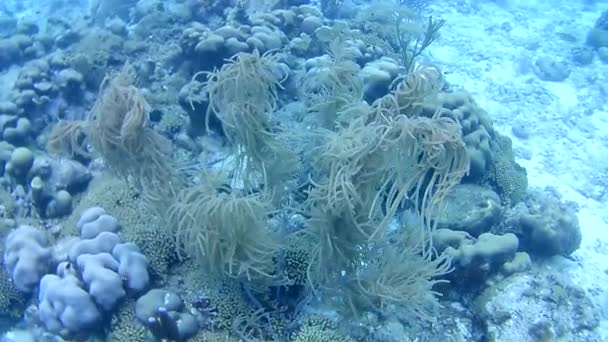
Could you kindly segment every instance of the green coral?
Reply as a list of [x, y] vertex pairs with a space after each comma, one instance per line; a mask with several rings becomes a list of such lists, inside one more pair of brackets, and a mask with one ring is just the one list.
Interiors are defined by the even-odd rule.
[[[4, 270], [0, 270], [0, 318], [5, 317], [12, 319], [19, 319], [20, 317], [27, 298], [20, 292], [16, 288], [13, 283]], [[13, 211], [14, 203], [9, 193], [2, 189], [0, 189], [0, 204], [5, 207], [4, 211], [0, 217], [0, 241], [4, 239], [10, 230], [13, 228], [14, 221], [11, 219]], [[4, 245], [0, 243], [0, 257], [4, 252]]]
[[489, 168], [485, 181], [499, 194], [503, 203], [508, 206], [512, 206], [520, 202], [526, 193], [528, 185], [527, 173], [526, 169], [522, 167], [514, 161], [511, 139], [497, 134], [493, 142], [492, 147], [493, 161]]
[[209, 294], [211, 305], [217, 310], [217, 315], [214, 320], [213, 325], [220, 329], [230, 329], [234, 320], [238, 317], [245, 315], [249, 315], [255, 310], [242, 299], [240, 292], [240, 289], [236, 283], [232, 282], [224, 282], [214, 291], [210, 291]]
[[162, 132], [169, 135], [173, 135], [177, 132], [181, 131], [183, 127], [185, 127], [187, 122], [185, 118], [177, 113], [181, 112], [179, 108], [171, 108], [171, 110], [167, 110], [162, 116], [158, 124], [158, 129]]

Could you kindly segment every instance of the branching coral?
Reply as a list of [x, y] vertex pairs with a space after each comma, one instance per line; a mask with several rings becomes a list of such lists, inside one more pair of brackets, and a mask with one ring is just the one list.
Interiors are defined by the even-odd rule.
[[411, 72], [394, 80], [392, 86], [392, 95], [383, 97], [377, 100], [373, 105], [373, 109], [376, 117], [389, 117], [401, 114], [410, 117], [419, 116], [422, 112], [426, 100], [435, 98], [442, 87], [444, 83], [443, 75], [437, 68], [429, 65], [417, 67]]
[[412, 71], [416, 66], [416, 60], [439, 36], [439, 32], [445, 23], [443, 19], [436, 19], [432, 17], [424, 18], [415, 9], [400, 6], [395, 2], [388, 2], [384, 1], [370, 5], [359, 13], [353, 21], [362, 32], [361, 39], [375, 45], [382, 47], [396, 59], [400, 61], [406, 72]]
[[393, 119], [389, 119], [384, 123], [386, 131], [383, 149], [388, 150], [392, 149], [399, 151], [388, 158], [387, 179], [380, 191], [386, 190], [385, 213], [395, 213], [399, 206], [406, 201], [411, 201], [424, 220], [424, 227], [430, 227], [432, 217], [440, 210], [446, 196], [451, 188], [460, 182], [469, 170], [469, 158], [461, 135], [460, 126], [450, 118], [443, 117], [439, 114], [432, 118], [407, 118], [402, 115]]
[[174, 197], [179, 182], [170, 158], [170, 142], [148, 126], [149, 106], [140, 90], [133, 85], [133, 76], [130, 68], [126, 67], [113, 78], [107, 78], [102, 82], [99, 95], [86, 121], [62, 122], [55, 126], [49, 136], [49, 150], [73, 156], [87, 156], [86, 142], [90, 143], [96, 152], [102, 156], [108, 167], [118, 175], [132, 182], [144, 195], [145, 199], [159, 209], [166, 207], [167, 201]]
[[87, 127], [85, 122], [79, 121], [74, 122], [68, 121], [59, 121], [52, 129], [47, 138], [47, 147], [50, 152], [58, 154], [62, 154], [73, 158], [80, 157], [87, 157], [90, 155], [86, 145], [86, 133]]
[[354, 57], [349, 54], [349, 50], [343, 40], [342, 36], [331, 41], [328, 53], [329, 60], [308, 72], [304, 78], [300, 91], [306, 105], [308, 112], [316, 114], [321, 126], [328, 129], [333, 129], [335, 125], [345, 126], [353, 115], [348, 115], [362, 108], [368, 110], [362, 105], [363, 93], [363, 83], [359, 76], [360, 68], [354, 61]]
[[235, 146], [238, 160], [235, 181], [240, 178], [244, 181], [246, 188], [253, 188], [262, 181], [270, 188], [277, 189], [291, 174], [295, 167], [295, 157], [277, 141], [270, 119], [278, 104], [278, 92], [287, 75], [278, 63], [277, 55], [268, 53], [261, 56], [257, 50], [252, 53], [238, 53], [218, 70], [212, 73], [200, 73], [194, 76], [203, 75], [207, 77], [204, 88], [209, 100], [207, 119], [214, 115], [220, 119], [227, 136]]
[[378, 249], [374, 258], [370, 260], [362, 272], [344, 287], [344, 296], [351, 312], [356, 313], [366, 309], [373, 309], [380, 313], [386, 313], [390, 305], [405, 305], [413, 318], [420, 318], [430, 321], [427, 308], [432, 303], [433, 295], [439, 294], [432, 288], [437, 284], [447, 281], [437, 278], [451, 271], [450, 259], [445, 255], [428, 255], [429, 236], [416, 231], [408, 231], [408, 227], [402, 227], [402, 231], [393, 243], [386, 243]]
[[273, 257], [278, 249], [277, 237], [266, 226], [267, 202], [258, 195], [240, 195], [225, 187], [208, 184], [203, 184], [196, 187], [182, 191], [169, 210], [169, 220], [176, 228], [177, 242], [182, 254], [194, 257], [201, 266], [210, 272], [249, 281], [268, 280], [274, 278], [273, 269]]
[[[406, 70], [411, 71], [416, 66], [415, 62], [425, 49], [429, 47], [439, 36], [439, 32], [445, 23], [444, 19], [435, 19], [432, 17], [428, 17], [427, 23], [422, 25], [420, 22], [414, 24], [414, 21], [405, 20], [404, 18], [397, 17], [396, 23], [397, 41], [397, 50], [401, 58], [400, 59]], [[419, 32], [416, 28], [421, 29]]]
[[[351, 307], [356, 307], [350, 299], [356, 298], [368, 306], [383, 308], [386, 303], [403, 304], [412, 298], [428, 294], [434, 283], [434, 278], [446, 273], [449, 268], [447, 259], [436, 255], [432, 246], [431, 234], [434, 228], [433, 218], [442, 207], [448, 192], [468, 172], [469, 160], [458, 123], [449, 117], [443, 117], [440, 112], [428, 119], [411, 113], [413, 100], [404, 95], [408, 89], [398, 88], [395, 92], [376, 102], [368, 116], [352, 121], [349, 126], [335, 132], [328, 132], [317, 153], [318, 157], [314, 165], [317, 175], [303, 208], [310, 218], [308, 232], [316, 244], [312, 250], [308, 273], [309, 283], [313, 288], [349, 285], [355, 296], [345, 296]], [[420, 218], [415, 239], [400, 239], [398, 243], [385, 246], [389, 226], [396, 212], [403, 207], [412, 209]], [[410, 86], [426, 93], [434, 79], [418, 75], [420, 84]], [[396, 260], [404, 264], [411, 262], [407, 268], [397, 267]]]

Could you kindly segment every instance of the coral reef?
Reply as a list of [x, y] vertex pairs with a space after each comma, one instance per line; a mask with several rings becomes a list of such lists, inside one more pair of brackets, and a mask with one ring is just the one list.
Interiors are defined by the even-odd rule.
[[101, 314], [89, 294], [79, 286], [77, 278], [69, 274], [61, 276], [50, 274], [43, 277], [40, 283], [38, 314], [40, 319], [49, 331], [60, 334], [68, 335], [74, 333], [83, 332], [87, 330], [92, 329], [100, 322]]
[[196, 334], [198, 330], [198, 323], [193, 315], [182, 311], [184, 310], [184, 304], [182, 300], [178, 295], [168, 291], [160, 289], [152, 289], [138, 299], [135, 305], [135, 316], [151, 333], [157, 340], [166, 340], [179, 341], [186, 340]]
[[[227, 137], [236, 147], [237, 165], [235, 179], [244, 182], [245, 188], [255, 188], [260, 181], [269, 189], [277, 189], [290, 177], [295, 167], [295, 158], [277, 141], [270, 122], [270, 115], [276, 110], [278, 103], [278, 92], [282, 83], [288, 75], [283, 65], [278, 62], [278, 56], [273, 54], [261, 54], [256, 50], [253, 54], [239, 53], [217, 71], [206, 75], [204, 89], [209, 99], [208, 111], [214, 114], [222, 122], [222, 126]], [[209, 113], [206, 118], [210, 118]]]
[[574, 203], [563, 201], [560, 194], [553, 189], [547, 188], [545, 189], [533, 189], [522, 203], [508, 213], [508, 217], [498, 229], [504, 232], [512, 232], [518, 235], [523, 242], [523, 248], [531, 254], [542, 256], [569, 255], [579, 248], [582, 238], [578, 219], [576, 215], [576, 207]]
[[263, 198], [253, 195], [243, 196], [225, 186], [212, 184], [201, 184], [180, 194], [180, 200], [175, 202], [169, 210], [169, 219], [176, 228], [177, 244], [186, 254], [195, 258], [205, 270], [213, 274], [221, 274], [249, 281], [274, 278], [272, 259], [279, 246], [277, 238], [265, 225], [265, 220], [268, 210]]
[[[476, 70], [453, 71], [455, 52], [449, 49], [433, 50], [447, 22], [434, 14], [446, 11], [425, 1], [184, 0], [96, 1], [68, 10], [58, 3], [44, 22], [28, 20], [23, 11], [0, 5], [0, 134], [0, 227], [4, 271], [0, 277], [0, 318], [13, 328], [1, 340], [216, 341], [380, 341], [385, 342], [463, 340], [595, 340], [599, 309], [588, 298], [602, 291], [585, 292], [556, 274], [587, 255], [577, 252], [583, 241], [575, 206], [552, 189], [529, 189], [526, 170], [516, 162], [524, 142], [534, 145], [538, 138], [525, 119], [492, 122], [491, 104], [461, 88], [491, 63], [477, 51]], [[608, 56], [606, 11], [587, 35], [587, 46], [565, 50], [569, 55], [527, 58], [532, 86], [564, 81], [560, 88], [583, 80], [569, 65], [575, 62], [579, 69], [595, 67], [594, 55]], [[477, 33], [522, 34], [506, 24]], [[462, 2], [452, 16], [471, 9]], [[505, 124], [516, 140], [500, 134]], [[565, 33], [558, 33], [559, 39], [575, 41]], [[30, 2], [32, 10], [47, 3]]]
[[8, 235], [5, 242], [4, 253], [4, 262], [13, 282], [17, 289], [24, 292], [32, 292], [42, 277], [50, 267], [50, 262], [51, 252], [49, 248], [49, 242], [45, 232], [29, 226], [20, 226]]
[[173, 169], [168, 149], [169, 144], [163, 137], [147, 126], [150, 107], [139, 90], [132, 83], [132, 76], [127, 68], [112, 79], [106, 79], [101, 86], [102, 92], [91, 111], [87, 121], [77, 121], [60, 124], [53, 129], [49, 138], [49, 148], [54, 151], [72, 156], [76, 154], [88, 154], [81, 139], [82, 133], [85, 132], [87, 140], [104, 159], [109, 167], [118, 175], [134, 182], [149, 203], [159, 208], [166, 207], [167, 201], [174, 197], [179, 182]]

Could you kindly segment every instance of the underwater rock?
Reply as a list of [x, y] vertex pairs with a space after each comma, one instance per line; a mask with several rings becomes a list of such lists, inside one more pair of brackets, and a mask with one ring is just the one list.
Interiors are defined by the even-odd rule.
[[12, 102], [8, 101], [0, 101], [0, 114], [7, 115], [17, 115], [18, 113], [18, 108], [16, 104]]
[[307, 34], [303, 34], [299, 37], [295, 37], [288, 43], [289, 50], [292, 54], [296, 56], [303, 57], [307, 56], [310, 49], [312, 45], [312, 39]]
[[511, 131], [515, 137], [525, 140], [525, 139], [529, 139], [531, 134], [531, 130], [528, 123], [524, 120], [518, 120], [511, 125]]
[[128, 32], [128, 30], [127, 25], [125, 21], [118, 17], [115, 17], [105, 21], [105, 28], [114, 34], [121, 36], [127, 36]]
[[45, 217], [54, 218], [65, 216], [70, 214], [72, 210], [72, 196], [68, 191], [64, 190], [60, 190], [55, 193], [48, 204], [45, 209]]
[[0, 37], [2, 38], [6, 38], [16, 33], [17, 29], [17, 19], [12, 16], [2, 14], [4, 15], [0, 15]]
[[55, 83], [61, 91], [63, 97], [72, 102], [78, 103], [82, 101], [83, 91], [85, 90], [84, 77], [81, 73], [71, 68], [66, 68], [59, 71], [56, 76]]
[[[46, 177], [40, 176], [50, 184], [50, 189], [57, 191], [60, 189], [65, 189], [73, 194], [78, 193], [85, 189], [92, 178], [92, 175], [86, 167], [76, 161], [62, 158], [63, 159], [50, 160], [51, 172], [50, 176]], [[38, 164], [36, 160], [35, 165]]]
[[592, 331], [599, 325], [599, 316], [590, 300], [582, 289], [572, 284], [567, 280], [549, 270], [543, 270], [532, 273], [519, 273], [495, 283], [486, 289], [475, 299], [473, 308], [484, 329], [488, 341], [597, 341], [602, 340]]
[[107, 19], [115, 17], [119, 18], [123, 20], [129, 20], [129, 13], [132, 8], [139, 2], [135, 0], [91, 0], [90, 3], [90, 15], [94, 22], [98, 23], [104, 23]]
[[514, 234], [496, 235], [489, 233], [485, 233], [480, 235], [473, 244], [461, 246], [457, 253], [448, 253], [453, 254], [453, 258], [461, 265], [467, 267], [471, 265], [501, 264], [508, 260], [512, 260], [518, 248], [519, 242], [517, 238]]
[[80, 33], [71, 29], [66, 29], [62, 34], [58, 35], [55, 39], [55, 43], [57, 47], [65, 49], [74, 44], [78, 42], [81, 38], [82, 37]]
[[544, 81], [559, 82], [566, 80], [569, 76], [571, 72], [570, 67], [566, 62], [562, 61], [558, 61], [548, 57], [541, 57], [536, 60], [533, 68], [534, 72], [538, 78]]
[[604, 11], [601, 15], [597, 20], [593, 28], [588, 32], [586, 40], [586, 44], [596, 49], [603, 47], [608, 47], [608, 11]]
[[608, 47], [602, 47], [598, 49], [597, 52], [599, 58], [604, 64], [608, 64]]
[[18, 23], [16, 27], [16, 29], [17, 33], [18, 33], [31, 36], [36, 34], [40, 31], [39, 30], [38, 24], [34, 21], [25, 19], [21, 19]]
[[4, 174], [6, 165], [10, 160], [12, 153], [15, 148], [13, 145], [5, 141], [0, 141], [0, 174]]
[[22, 117], [11, 123], [2, 127], [2, 136], [5, 140], [12, 144], [16, 146], [23, 146], [27, 144], [29, 139], [32, 132], [32, 125], [29, 119]]
[[532, 266], [532, 261], [528, 253], [524, 252], [517, 252], [512, 260], [506, 262], [502, 265], [501, 272], [503, 275], [508, 276], [515, 273], [523, 272], [529, 270]]
[[588, 48], [582, 47], [578, 48], [576, 48], [571, 51], [572, 56], [572, 60], [578, 65], [585, 66], [591, 64], [593, 61], [594, 55], [593, 50]]
[[41, 217], [54, 218], [64, 216], [71, 213], [72, 203], [72, 196], [84, 190], [92, 178], [91, 172], [83, 165], [73, 160], [65, 159], [56, 159], [45, 156], [39, 156], [35, 158], [32, 166], [27, 175], [31, 191], [32, 201]]
[[573, 202], [563, 201], [560, 194], [553, 189], [547, 188], [543, 190], [533, 189], [526, 200], [511, 211], [500, 229], [503, 232], [512, 232], [520, 237], [522, 249], [534, 255], [544, 256], [563, 255], [569, 255], [580, 247], [582, 236], [576, 212], [576, 206]]
[[587, 44], [595, 49], [598, 49], [602, 47], [607, 47], [608, 45], [608, 31], [596, 28], [592, 28], [587, 35]]
[[461, 231], [465, 231], [474, 236], [478, 236], [482, 233], [489, 232], [494, 225], [499, 222], [502, 212], [502, 208], [499, 196], [493, 190], [472, 184], [461, 184], [454, 187], [447, 195], [445, 207], [440, 216], [437, 217], [437, 227], [442, 228]]
[[0, 70], [8, 67], [13, 64], [19, 62], [21, 54], [21, 49], [17, 42], [11, 39], [0, 39]]
[[323, 25], [323, 21], [320, 17], [312, 15], [308, 15], [303, 18], [300, 28], [300, 30], [304, 33], [309, 34], [313, 34], [317, 29]]

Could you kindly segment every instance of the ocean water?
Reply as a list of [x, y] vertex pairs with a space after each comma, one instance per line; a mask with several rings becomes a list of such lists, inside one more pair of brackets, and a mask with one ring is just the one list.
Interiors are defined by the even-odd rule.
[[603, 0], [553, 1], [499, 0], [78, 0], [0, 0], [0, 249], [3, 259], [0, 281], [0, 341], [560, 341], [608, 341], [608, 2]]

